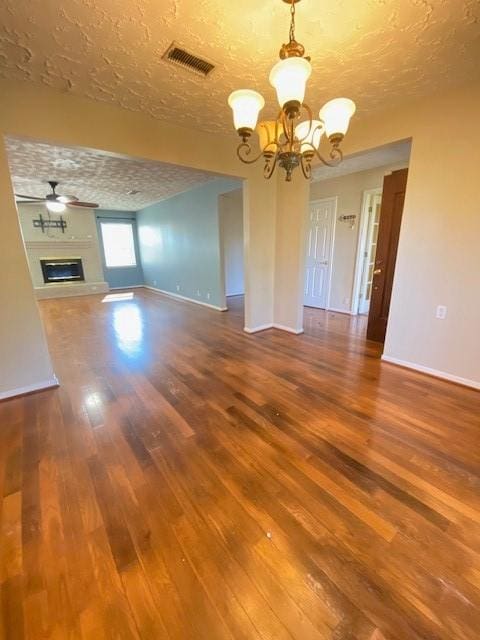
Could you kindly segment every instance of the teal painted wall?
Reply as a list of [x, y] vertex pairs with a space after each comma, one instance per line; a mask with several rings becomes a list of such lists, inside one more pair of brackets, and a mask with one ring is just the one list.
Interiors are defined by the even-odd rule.
[[140, 251], [145, 283], [149, 286], [219, 307], [225, 308], [224, 274], [220, 246], [218, 203], [218, 195], [241, 187], [241, 182], [236, 180], [218, 179], [143, 209], [137, 213], [137, 219]]
[[[136, 212], [105, 210], [96, 210], [96, 217], [97, 229], [104, 277], [110, 288], [126, 288], [144, 284], [144, 279], [139, 248], [136, 218]], [[105, 259], [100, 224], [103, 219], [104, 223], [107, 218], [113, 221], [133, 220], [133, 230], [137, 267], [124, 267], [108, 268], [105, 263]]]

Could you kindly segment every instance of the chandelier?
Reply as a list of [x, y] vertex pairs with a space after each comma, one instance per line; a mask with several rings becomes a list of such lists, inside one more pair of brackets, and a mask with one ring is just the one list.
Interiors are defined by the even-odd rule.
[[[264, 175], [268, 180], [273, 174], [277, 164], [286, 171], [286, 181], [291, 181], [293, 172], [299, 165], [306, 179], [311, 178], [311, 164], [316, 156], [326, 166], [335, 166], [341, 162], [343, 157], [340, 145], [347, 131], [350, 119], [355, 111], [355, 105], [352, 100], [345, 98], [337, 98], [329, 101], [319, 110], [319, 119], [314, 119], [312, 110], [304, 101], [307, 80], [311, 74], [310, 58], [304, 56], [305, 50], [302, 44], [295, 40], [295, 4], [301, 0], [282, 0], [290, 5], [291, 20], [288, 44], [283, 44], [279, 52], [280, 60], [272, 69], [269, 78], [271, 84], [276, 90], [277, 98], [281, 109], [275, 121], [262, 121], [257, 125], [259, 112], [265, 105], [264, 98], [258, 92], [246, 89], [237, 90], [230, 94], [228, 102], [233, 112], [234, 126], [242, 140], [237, 149], [238, 159], [247, 164], [251, 164], [264, 157]], [[325, 158], [319, 151], [320, 143], [324, 134], [330, 143], [329, 158]], [[251, 142], [253, 132], [257, 133], [260, 152], [256, 157], [251, 158], [252, 149]]]

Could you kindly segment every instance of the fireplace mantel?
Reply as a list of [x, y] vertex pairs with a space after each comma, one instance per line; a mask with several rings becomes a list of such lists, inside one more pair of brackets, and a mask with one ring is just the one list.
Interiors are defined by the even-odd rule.
[[81, 239], [59, 240], [55, 240], [26, 241], [25, 244], [26, 249], [34, 250], [63, 249], [68, 249], [73, 251], [76, 249], [91, 249], [95, 247], [95, 243], [93, 239]]

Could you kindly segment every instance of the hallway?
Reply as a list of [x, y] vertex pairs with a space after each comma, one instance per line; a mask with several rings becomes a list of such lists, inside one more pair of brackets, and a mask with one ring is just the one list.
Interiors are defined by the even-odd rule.
[[365, 319], [305, 309], [305, 335], [296, 336], [272, 329], [252, 336], [243, 332], [243, 298], [231, 298], [225, 314], [137, 288], [132, 298], [108, 302], [97, 296], [41, 301], [40, 306], [60, 388], [0, 402], [0, 489], [1, 493], [0, 550], [2, 559], [0, 636], [7, 638], [236, 639], [428, 640], [476, 639], [480, 623], [480, 505], [479, 392], [380, 362], [377, 345], [364, 340]]

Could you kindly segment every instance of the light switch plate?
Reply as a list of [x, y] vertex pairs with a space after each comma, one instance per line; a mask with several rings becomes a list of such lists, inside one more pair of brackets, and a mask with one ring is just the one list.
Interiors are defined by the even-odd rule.
[[439, 319], [443, 320], [446, 318], [447, 312], [447, 307], [443, 305], [438, 305], [436, 309], [436, 318]]

